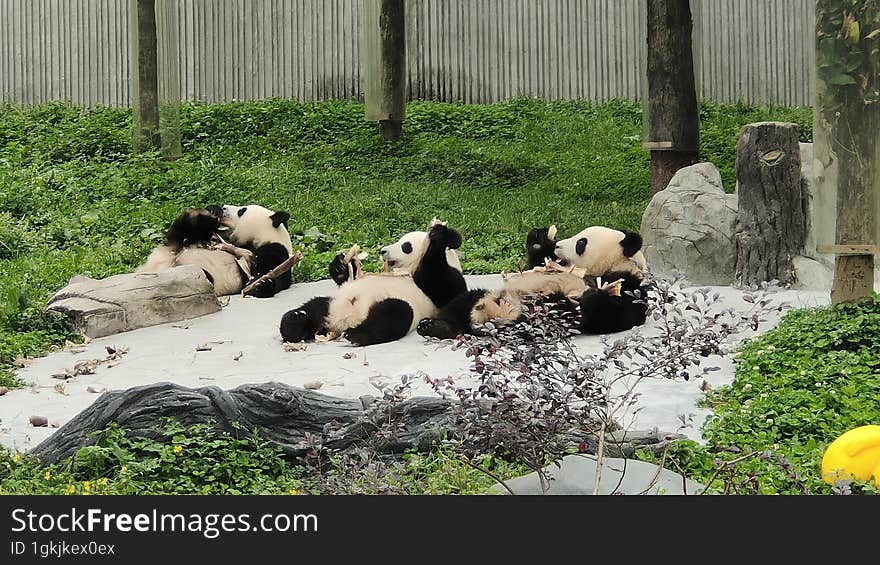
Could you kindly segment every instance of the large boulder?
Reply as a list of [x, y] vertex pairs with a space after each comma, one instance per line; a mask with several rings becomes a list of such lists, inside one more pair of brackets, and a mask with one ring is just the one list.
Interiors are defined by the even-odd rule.
[[83, 276], [76, 276], [63, 288], [50, 299], [46, 310], [60, 312], [68, 317], [74, 329], [91, 338], [96, 338], [163, 323], [177, 321], [209, 314], [220, 310], [221, 306], [212, 285], [201, 268], [193, 265], [186, 265], [151, 273], [121, 274], [98, 280]]
[[733, 281], [735, 261], [734, 237], [737, 208], [736, 195], [724, 193], [719, 172], [712, 163], [704, 162], [680, 169], [671, 180], [668, 186], [653, 197], [642, 218], [641, 231], [644, 241], [644, 252], [650, 270], [660, 278], [681, 279], [694, 285], [729, 285]]

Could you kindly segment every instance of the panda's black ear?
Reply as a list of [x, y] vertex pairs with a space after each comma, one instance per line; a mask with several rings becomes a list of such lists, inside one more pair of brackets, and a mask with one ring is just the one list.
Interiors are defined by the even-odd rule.
[[275, 228], [282, 224], [287, 228], [290, 216], [288, 212], [282, 211], [276, 211], [270, 218]]
[[623, 249], [623, 255], [627, 257], [631, 257], [637, 253], [641, 248], [643, 242], [642, 237], [639, 233], [624, 230], [625, 238], [619, 243]]

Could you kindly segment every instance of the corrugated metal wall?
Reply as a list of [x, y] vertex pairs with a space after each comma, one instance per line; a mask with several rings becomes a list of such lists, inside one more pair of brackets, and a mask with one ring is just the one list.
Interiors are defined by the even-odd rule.
[[[409, 97], [487, 103], [521, 95], [548, 98], [602, 100], [618, 97], [638, 99], [642, 93], [645, 33], [645, 0], [407, 0]], [[363, 97], [362, 0], [178, 0], [181, 98], [209, 101], [277, 97], [313, 100]], [[128, 2], [124, 0], [0, 0], [0, 98], [26, 103], [65, 98], [79, 104], [129, 104]], [[813, 0], [705, 0], [694, 3], [700, 88], [704, 99], [810, 105], [813, 43]]]

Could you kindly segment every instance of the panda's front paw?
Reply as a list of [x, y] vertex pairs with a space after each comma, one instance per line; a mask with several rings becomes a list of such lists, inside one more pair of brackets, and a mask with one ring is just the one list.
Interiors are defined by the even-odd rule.
[[219, 205], [210, 205], [205, 208], [213, 217], [220, 219], [223, 215], [223, 207]]
[[[276, 292], [275, 283], [274, 279], [269, 278], [261, 281], [248, 292], [248, 295], [260, 298], [268, 298], [273, 296]], [[255, 277], [244, 286], [247, 286], [251, 284], [259, 278]]]
[[528, 268], [533, 268], [544, 265], [547, 259], [556, 260], [555, 250], [557, 241], [556, 239], [557, 231], [555, 226], [551, 226], [546, 228], [534, 228], [527, 233], [526, 241], [526, 245], [528, 260]]
[[345, 255], [343, 253], [339, 253], [331, 262], [328, 269], [331, 278], [337, 285], [341, 285], [349, 279], [349, 271], [348, 267], [343, 260]]
[[441, 245], [450, 249], [458, 249], [462, 243], [462, 238], [460, 233], [444, 224], [440, 223], [432, 225], [428, 233], [429, 241]]

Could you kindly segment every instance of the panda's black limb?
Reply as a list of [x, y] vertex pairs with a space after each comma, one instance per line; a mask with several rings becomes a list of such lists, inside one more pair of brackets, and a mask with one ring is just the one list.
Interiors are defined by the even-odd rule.
[[461, 272], [449, 266], [446, 256], [446, 249], [456, 249], [460, 247], [462, 242], [461, 235], [456, 231], [440, 223], [431, 227], [428, 233], [429, 243], [424, 255], [413, 275], [413, 281], [429, 298], [438, 308], [442, 308], [457, 296], [467, 290], [466, 282]]
[[450, 339], [465, 333], [471, 333], [471, 313], [475, 304], [489, 292], [484, 289], [472, 289], [457, 296], [449, 302], [441, 309], [436, 318], [426, 318], [421, 320], [417, 328], [417, 333], [425, 337], [431, 337], [439, 339]]
[[331, 262], [328, 269], [331, 278], [336, 284], [341, 286], [344, 283], [349, 279], [349, 272], [348, 267], [343, 261], [345, 254], [340, 252]]
[[[255, 258], [252, 268], [252, 281], [267, 273], [288, 259], [289, 254], [286, 248], [280, 243], [271, 243], [260, 246], [253, 250]], [[273, 296], [277, 293], [290, 287], [292, 283], [292, 272], [288, 270], [274, 279], [270, 279], [261, 284], [251, 291], [250, 295], [260, 298], [268, 298]]]
[[326, 332], [325, 323], [329, 311], [330, 297], [317, 297], [310, 300], [298, 308], [287, 312], [283, 315], [280, 325], [280, 331], [283, 341], [291, 343], [314, 340], [316, 334]]
[[555, 250], [557, 239], [548, 237], [550, 228], [544, 228], [535, 228], [529, 231], [526, 236], [527, 266], [529, 270], [539, 266], [544, 266], [547, 259], [556, 260]]
[[346, 331], [343, 336], [356, 346], [364, 346], [390, 342], [405, 337], [409, 331], [413, 321], [414, 314], [411, 306], [405, 301], [394, 298], [388, 298], [372, 305], [365, 320], [355, 327]]
[[609, 283], [623, 278], [618, 296], [606, 290], [591, 288], [586, 291], [580, 299], [581, 320], [580, 331], [587, 334], [601, 334], [614, 333], [627, 330], [645, 324], [647, 312], [646, 288], [641, 286], [642, 280], [640, 276], [627, 272], [609, 272], [601, 277], [603, 283]]

